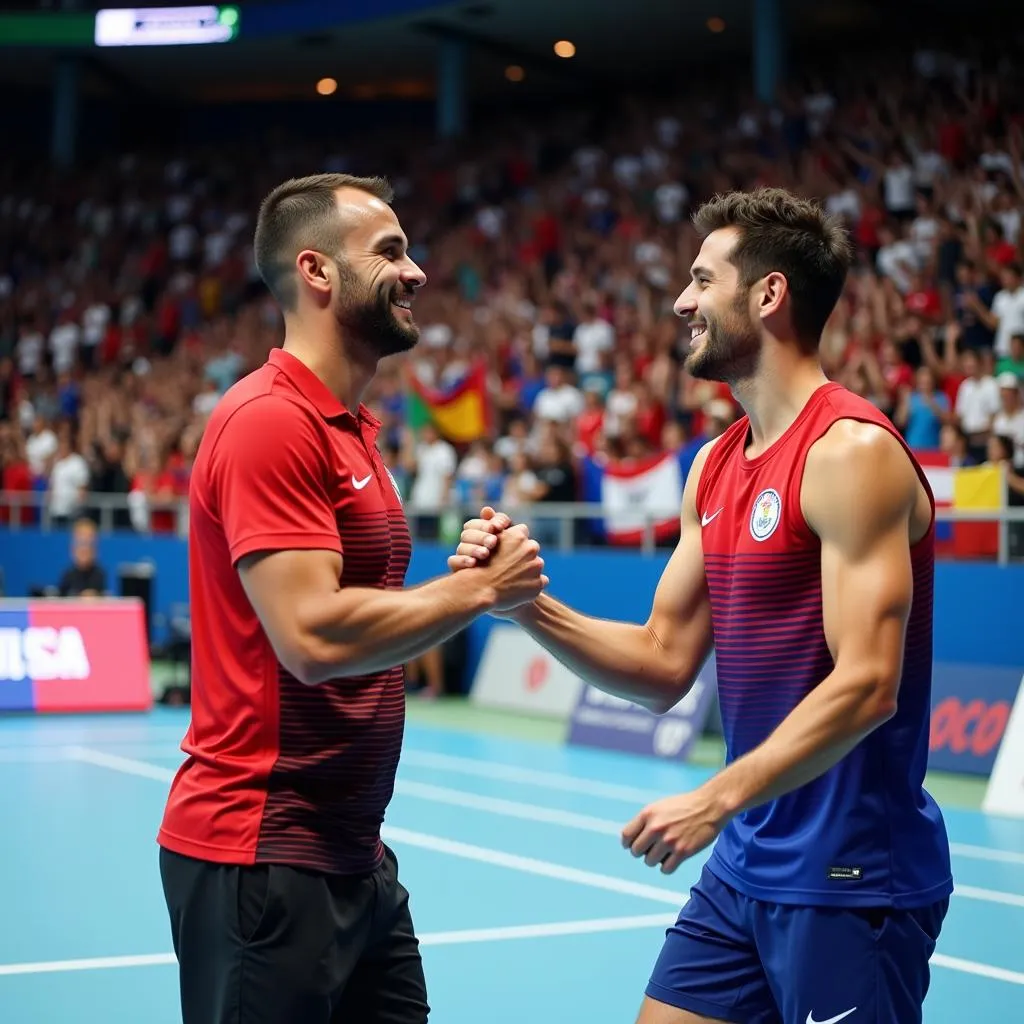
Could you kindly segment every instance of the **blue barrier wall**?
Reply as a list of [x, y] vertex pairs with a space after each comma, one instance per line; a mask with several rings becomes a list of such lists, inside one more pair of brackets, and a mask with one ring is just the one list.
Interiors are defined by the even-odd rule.
[[[937, 661], [1024, 669], [1024, 630], [1020, 626], [1021, 601], [1024, 594], [1024, 564], [1001, 568], [991, 564], [941, 562], [937, 568], [935, 607], [935, 652]], [[548, 551], [544, 556], [553, 594], [589, 614], [632, 621], [644, 620], [668, 554], [647, 557], [622, 551], [592, 551], [562, 554]], [[187, 602], [188, 570], [185, 543], [173, 537], [144, 538], [129, 534], [108, 534], [100, 537], [99, 557], [116, 589], [118, 565], [148, 560], [157, 568], [154, 587], [155, 639], [163, 639], [161, 619], [169, 614], [172, 604]], [[54, 585], [70, 562], [68, 534], [24, 529], [16, 532], [0, 532], [0, 559], [6, 596], [25, 596], [30, 586]], [[416, 584], [446, 571], [447, 549], [420, 544], [414, 551], [408, 583]], [[471, 630], [471, 669], [493, 620], [487, 617]]]

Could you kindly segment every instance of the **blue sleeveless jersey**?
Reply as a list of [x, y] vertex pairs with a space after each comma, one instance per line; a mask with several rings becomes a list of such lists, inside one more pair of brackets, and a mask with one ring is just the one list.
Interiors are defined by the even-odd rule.
[[[940, 810], [923, 787], [929, 746], [934, 558], [934, 515], [931, 529], [911, 550], [914, 586], [896, 714], [817, 780], [735, 818], [720, 835], [707, 865], [722, 881], [754, 899], [787, 904], [908, 907], [925, 905], [950, 895], [952, 887], [948, 842]], [[872, 422], [899, 436], [892, 423], [867, 402], [834, 383], [819, 388], [783, 437], [757, 458], [747, 460], [743, 451], [748, 431], [746, 417], [732, 426], [710, 450], [698, 487], [697, 504], [713, 618], [719, 697], [729, 763], [758, 746], [834, 668], [823, 628], [820, 543], [801, 516], [800, 493], [807, 451], [839, 418]], [[907, 448], [908, 454], [931, 498], [925, 475]]]

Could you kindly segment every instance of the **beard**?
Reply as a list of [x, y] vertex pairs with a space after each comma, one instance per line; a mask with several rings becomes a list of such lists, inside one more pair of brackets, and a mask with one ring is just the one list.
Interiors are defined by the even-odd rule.
[[341, 286], [334, 310], [336, 321], [344, 333], [356, 337], [378, 359], [408, 351], [418, 343], [420, 330], [414, 320], [402, 321], [394, 314], [392, 300], [412, 294], [399, 284], [392, 289], [368, 295], [361, 281], [346, 263], [339, 261]]
[[729, 310], [720, 318], [705, 318], [706, 330], [698, 340], [699, 347], [690, 352], [684, 363], [684, 368], [693, 378], [731, 383], [751, 377], [756, 371], [760, 357], [761, 343], [759, 333], [750, 322], [747, 307], [748, 292], [738, 296]]

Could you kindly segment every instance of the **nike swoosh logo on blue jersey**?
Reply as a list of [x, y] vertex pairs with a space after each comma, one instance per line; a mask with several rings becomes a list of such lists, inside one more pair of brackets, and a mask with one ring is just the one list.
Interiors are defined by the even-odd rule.
[[813, 1011], [809, 1012], [806, 1020], [806, 1024], [835, 1024], [849, 1016], [855, 1012], [858, 1007], [854, 1007], [838, 1015], [825, 1020], [814, 1020]]

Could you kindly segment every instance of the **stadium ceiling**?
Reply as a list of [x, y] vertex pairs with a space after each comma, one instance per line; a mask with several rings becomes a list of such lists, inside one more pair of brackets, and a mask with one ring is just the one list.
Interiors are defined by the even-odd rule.
[[[458, 3], [420, 3], [414, 12], [395, 17], [375, 18], [305, 33], [252, 40], [245, 37], [246, 11], [260, 5], [260, 0], [240, 0], [242, 36], [231, 44], [183, 47], [93, 48], [81, 52], [86, 70], [81, 86], [90, 94], [158, 96], [165, 100], [198, 101], [315, 98], [315, 83], [326, 76], [338, 82], [337, 97], [433, 97], [441, 39], [461, 39], [467, 44], [465, 65], [471, 98], [494, 98], [518, 92], [587, 91], [637, 85], [669, 89], [696, 79], [711, 62], [735, 59], [738, 71], [750, 69], [754, 0], [464, 0]], [[787, 30], [795, 47], [821, 46], [826, 53], [864, 41], [899, 46], [903, 28], [924, 32], [938, 22], [949, 29], [953, 15], [964, 8], [953, 0], [901, 0], [887, 5], [868, 0], [776, 0], [785, 11]], [[28, 88], [46, 88], [51, 82], [57, 55], [52, 49], [4, 47], [0, 81]], [[568, 39], [576, 46], [576, 55], [567, 61], [554, 55], [553, 44]], [[5, 4], [4, 8], [55, 10], [67, 5], [56, 2]], [[505, 69], [513, 64], [523, 69], [523, 80], [514, 84], [506, 79]], [[982, 9], [999, 6], [976, 0], [969, 10], [976, 22]], [[76, 3], [78, 11], [128, 4]], [[712, 32], [713, 18], [725, 26]]]

